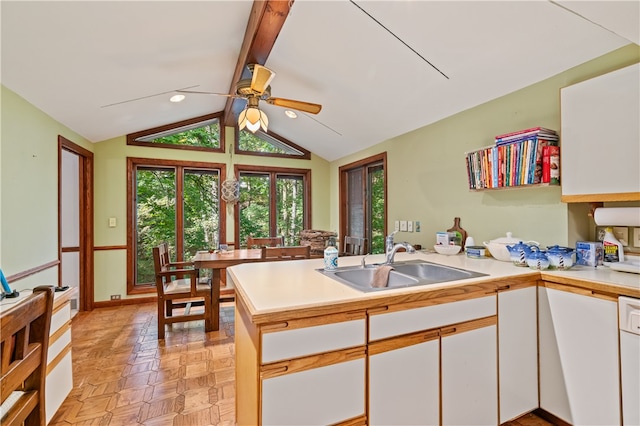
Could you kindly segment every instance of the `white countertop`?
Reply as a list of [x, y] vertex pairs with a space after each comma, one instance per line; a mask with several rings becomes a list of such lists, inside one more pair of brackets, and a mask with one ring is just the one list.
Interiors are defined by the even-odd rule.
[[[284, 310], [386, 297], [399, 294], [421, 292], [479, 282], [539, 273], [535, 270], [515, 266], [509, 262], [496, 261], [490, 258], [477, 259], [469, 258], [464, 255], [446, 256], [433, 253], [418, 252], [414, 254], [398, 253], [395, 260], [400, 261], [419, 259], [450, 266], [485, 273], [489, 276], [436, 284], [369, 292], [362, 292], [334, 280], [317, 271], [323, 267], [323, 259], [253, 263], [234, 266], [227, 269], [239, 292], [254, 314], [265, 314]], [[612, 270], [606, 267], [590, 267], [576, 266], [570, 270], [560, 271], [544, 271], [545, 276], [550, 277], [554, 276], [583, 281], [591, 281], [621, 287], [625, 289], [640, 290], [640, 275]], [[339, 257], [339, 266], [359, 266], [362, 256]], [[384, 262], [384, 255], [371, 255], [366, 258], [367, 264]]]

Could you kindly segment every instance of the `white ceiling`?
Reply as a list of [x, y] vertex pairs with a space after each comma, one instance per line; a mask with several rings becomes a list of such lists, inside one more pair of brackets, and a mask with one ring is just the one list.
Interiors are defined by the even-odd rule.
[[[323, 104], [319, 115], [300, 114], [296, 121], [285, 117], [283, 108], [261, 103], [269, 118], [270, 130], [331, 161], [545, 79], [631, 42], [640, 43], [640, 1], [355, 1], [296, 0], [265, 65], [277, 73], [271, 84], [273, 96]], [[1, 83], [93, 143], [149, 128], [223, 110], [227, 99], [222, 96], [190, 95], [179, 105], [168, 101], [174, 90], [194, 86], [194, 90], [229, 93], [252, 5], [251, 1], [147, 1], [137, 2], [51, 1], [1, 1]]]

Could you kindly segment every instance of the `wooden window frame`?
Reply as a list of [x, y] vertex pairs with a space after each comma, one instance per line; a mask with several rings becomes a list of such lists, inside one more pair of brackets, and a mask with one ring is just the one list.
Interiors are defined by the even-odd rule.
[[[347, 225], [348, 219], [347, 214], [348, 210], [347, 207], [348, 201], [347, 196], [348, 178], [348, 172], [354, 169], [371, 165], [381, 162], [383, 168], [384, 190], [385, 201], [384, 206], [384, 235], [388, 235], [388, 206], [389, 202], [388, 195], [388, 175], [387, 152], [382, 153], [371, 156], [339, 167], [339, 235], [340, 241], [344, 241], [344, 238], [347, 234]], [[366, 250], [370, 251], [372, 241], [368, 240]], [[369, 218], [365, 225], [368, 226], [371, 219]], [[366, 180], [363, 184], [367, 185]]]
[[245, 130], [239, 130], [236, 125], [236, 129], [234, 141], [234, 152], [238, 154], [268, 157], [272, 157], [294, 159], [298, 159], [311, 160], [311, 152], [302, 147], [271, 131], [265, 132], [261, 130], [256, 131], [255, 134], [259, 137], [262, 135], [266, 135], [277, 140], [282, 143], [302, 153], [302, 155], [296, 155], [277, 153], [273, 153], [253, 151], [243, 150], [239, 148], [239, 136], [240, 132]]
[[[235, 179], [239, 182], [241, 173], [269, 174], [270, 178], [270, 182], [274, 182], [278, 175], [299, 176], [303, 176], [304, 190], [304, 199], [303, 197], [304, 208], [303, 229], [308, 229], [311, 225], [312, 221], [311, 192], [311, 169], [290, 168], [249, 165], [238, 164], [234, 166], [234, 173]], [[269, 229], [277, 229], [276, 194], [275, 185], [270, 185], [270, 213]], [[240, 229], [239, 216], [240, 210], [238, 204], [234, 205], [234, 238], [236, 242], [236, 247], [240, 247], [244, 243], [240, 241]]]
[[[223, 117], [223, 113], [217, 112], [165, 125], [133, 133], [127, 135], [127, 145], [142, 146], [147, 147], [186, 150], [225, 153], [225, 129]], [[151, 135], [162, 132], [211, 120], [217, 118], [220, 130], [220, 148], [212, 148], [197, 146], [177, 145], [139, 141], [135, 140], [138, 138]]]
[[[127, 157], [127, 295], [156, 293], [155, 284], [136, 284], [136, 219], [135, 215], [136, 201], [136, 180], [135, 171], [140, 167], [174, 168], [177, 173], [187, 169], [217, 170], [219, 174], [219, 180], [221, 184], [226, 174], [226, 165], [222, 163], [214, 163], [159, 159], [147, 158]], [[220, 197], [219, 237], [220, 241], [226, 240], [226, 211], [227, 203]], [[179, 208], [176, 212], [176, 234], [180, 235], [184, 233], [184, 217]], [[176, 240], [176, 261], [182, 261], [183, 241]], [[183, 190], [180, 179], [176, 188], [176, 194], [182, 194]]]

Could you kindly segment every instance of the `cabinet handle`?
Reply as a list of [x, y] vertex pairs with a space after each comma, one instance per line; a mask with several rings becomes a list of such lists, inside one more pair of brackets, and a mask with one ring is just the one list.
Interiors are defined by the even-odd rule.
[[446, 335], [455, 333], [457, 329], [455, 328], [457, 327], [451, 327], [447, 329], [442, 329], [440, 333], [442, 335]]
[[504, 286], [499, 287], [498, 286], [497, 291], [501, 291], [510, 289], [510, 285], [506, 285]]

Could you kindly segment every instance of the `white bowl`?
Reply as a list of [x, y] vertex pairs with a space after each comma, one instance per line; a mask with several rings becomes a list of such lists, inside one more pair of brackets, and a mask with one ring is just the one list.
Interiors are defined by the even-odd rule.
[[461, 246], [457, 245], [434, 245], [434, 248], [437, 253], [445, 255], [454, 255], [460, 252]]

